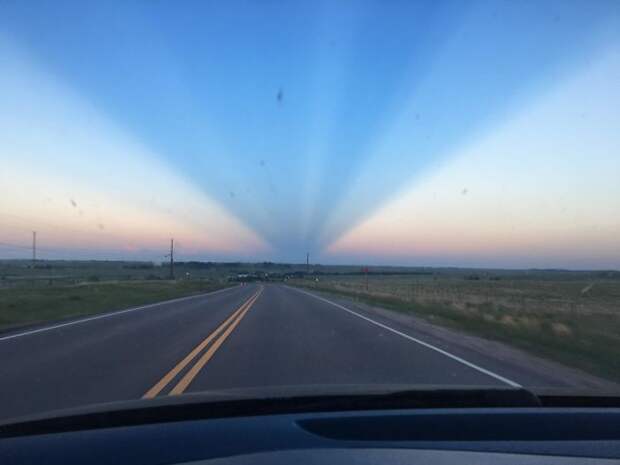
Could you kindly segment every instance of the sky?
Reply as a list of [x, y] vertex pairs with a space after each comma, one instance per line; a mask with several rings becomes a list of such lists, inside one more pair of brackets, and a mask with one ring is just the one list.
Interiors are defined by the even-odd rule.
[[30, 258], [32, 231], [36, 231], [39, 258], [88, 258], [162, 260], [173, 237], [178, 259], [303, 262], [308, 251], [313, 262], [327, 263], [522, 268], [620, 269], [620, 3], [616, 1], [303, 1], [178, 1], [34, 2], [7, 0], [0, 3], [0, 258]]

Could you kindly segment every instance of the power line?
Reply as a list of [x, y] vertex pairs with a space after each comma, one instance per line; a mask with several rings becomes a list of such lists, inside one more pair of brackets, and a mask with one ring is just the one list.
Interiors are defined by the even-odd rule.
[[0, 242], [0, 246], [3, 246], [11, 248], [24, 249], [30, 250], [31, 248], [31, 246], [27, 246], [16, 244], [4, 242]]
[[[61, 256], [73, 252], [100, 254], [118, 253], [121, 254], [126, 251], [119, 249], [94, 250], [89, 248], [65, 248], [59, 247], [55, 248], [51, 247], [40, 247], [37, 242], [36, 251], [36, 256], [39, 257], [42, 255], [47, 256], [51, 254]], [[33, 248], [32, 244], [28, 245], [19, 244], [0, 241], [0, 247], [4, 249], [22, 250], [32, 252]], [[148, 250], [146, 251], [152, 253], [154, 259], [158, 254], [153, 250]]]
[[[30, 245], [4, 241], [0, 241], [0, 250], [19, 251], [30, 251], [31, 259], [33, 266], [36, 262], [36, 260], [41, 258], [45, 260], [54, 259], [60, 259], [64, 256], [79, 254], [83, 255], [88, 254], [92, 256], [120, 257], [118, 258], [103, 258], [106, 259], [117, 259], [122, 260], [121, 255], [126, 254], [126, 250], [118, 248], [113, 248], [102, 250], [96, 250], [86, 247], [43, 247], [39, 246], [39, 231], [30, 230], [32, 237]], [[174, 260], [175, 246], [174, 239], [170, 239], [170, 253], [164, 257], [170, 258], [169, 272], [171, 280], [175, 278], [174, 265]], [[162, 257], [154, 250], [146, 249], [142, 251], [143, 255], [150, 256], [152, 261], [159, 261], [156, 257]], [[149, 258], [140, 257], [143, 260], [149, 260]], [[27, 257], [22, 255], [23, 259]], [[15, 252], [7, 252], [12, 254]]]
[[[8, 248], [21, 249], [26, 250], [33, 251], [35, 247], [35, 242], [36, 240], [33, 236], [33, 243], [30, 245], [25, 245], [19, 244], [0, 241], [0, 245]], [[60, 253], [65, 252], [69, 250], [89, 250], [87, 249], [73, 249], [57, 247], [56, 248], [52, 247], [42, 247], [36, 246], [36, 252], [38, 253], [42, 251], [47, 252], [53, 252]], [[36, 235], [35, 231], [32, 233]]]

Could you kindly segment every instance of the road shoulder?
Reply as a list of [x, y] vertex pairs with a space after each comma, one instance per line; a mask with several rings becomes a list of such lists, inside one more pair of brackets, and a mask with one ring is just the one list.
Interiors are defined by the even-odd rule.
[[[577, 369], [531, 354], [502, 342], [495, 341], [464, 333], [431, 323], [415, 316], [356, 301], [349, 298], [327, 292], [291, 287], [293, 289], [299, 289], [318, 296], [343, 306], [393, 328], [405, 332], [430, 344], [488, 368], [497, 371], [497, 366], [501, 366], [502, 374], [509, 373], [526, 387], [535, 387], [542, 388], [553, 387], [580, 390], [586, 392], [618, 392], [620, 385]], [[524, 381], [522, 374], [526, 374], [529, 379]]]

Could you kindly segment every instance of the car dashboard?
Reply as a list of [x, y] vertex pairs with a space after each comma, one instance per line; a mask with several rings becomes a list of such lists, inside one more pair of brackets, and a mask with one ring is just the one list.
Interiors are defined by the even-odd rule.
[[[28, 423], [0, 428], [0, 458], [3, 465], [30, 463], [63, 464], [107, 464], [111, 463], [166, 464], [193, 462], [212, 464], [274, 463], [278, 464], [343, 463], [367, 464], [372, 463], [429, 463], [584, 464], [620, 463], [620, 408], [517, 407], [513, 408], [450, 408], [370, 410], [267, 414], [185, 420], [169, 418], [161, 422], [138, 422], [123, 427], [113, 420], [114, 414], [90, 416], [90, 427], [71, 427], [72, 421], [65, 421], [62, 427], [29, 427]], [[78, 419], [73, 424], [78, 425], [85, 421]]]

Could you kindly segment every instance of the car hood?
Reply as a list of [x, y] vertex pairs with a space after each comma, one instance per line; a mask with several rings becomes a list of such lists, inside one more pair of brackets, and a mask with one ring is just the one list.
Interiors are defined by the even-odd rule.
[[555, 406], [620, 406], [620, 399], [617, 395], [593, 396], [591, 392], [577, 394], [574, 390], [562, 391], [557, 389], [533, 392], [522, 388], [499, 387], [446, 386], [390, 384], [352, 385], [311, 385], [277, 386], [214, 390], [148, 399], [109, 402], [53, 411], [0, 421], [0, 436], [34, 432], [51, 432], [165, 422], [276, 414], [357, 410], [437, 408], [443, 409], [458, 408], [501, 408]]

